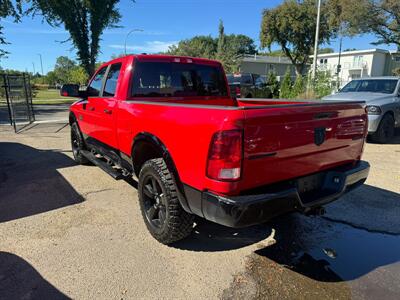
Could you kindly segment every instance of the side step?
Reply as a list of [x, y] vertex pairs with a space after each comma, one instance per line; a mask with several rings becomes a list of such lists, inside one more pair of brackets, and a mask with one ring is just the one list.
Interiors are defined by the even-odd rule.
[[99, 167], [104, 171], [114, 178], [116, 180], [120, 180], [125, 178], [125, 177], [122, 173], [122, 171], [115, 169], [104, 161], [98, 158], [93, 154], [89, 151], [85, 150], [80, 150], [81, 154], [91, 162], [95, 165]]

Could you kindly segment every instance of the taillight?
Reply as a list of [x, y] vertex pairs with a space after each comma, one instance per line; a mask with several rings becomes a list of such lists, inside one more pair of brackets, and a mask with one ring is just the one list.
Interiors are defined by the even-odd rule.
[[241, 88], [238, 86], [236, 86], [235, 89], [235, 93], [237, 98], [241, 98]]
[[207, 167], [207, 176], [213, 179], [223, 181], [231, 181], [238, 180], [241, 174], [242, 154], [242, 130], [228, 130], [226, 131], [220, 131], [214, 134], [209, 149]]

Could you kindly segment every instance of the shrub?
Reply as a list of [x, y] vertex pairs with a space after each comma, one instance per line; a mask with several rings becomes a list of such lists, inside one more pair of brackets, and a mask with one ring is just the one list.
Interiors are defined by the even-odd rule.
[[302, 75], [298, 75], [296, 78], [295, 82], [293, 86], [291, 96], [294, 98], [298, 97], [305, 92], [306, 82]]
[[282, 98], [287, 99], [291, 98], [292, 94], [292, 86], [290, 70], [288, 68], [287, 70], [282, 81], [281, 86], [280, 93], [279, 97]]
[[267, 76], [266, 87], [269, 91], [271, 99], [272, 98], [278, 98], [279, 96], [279, 83], [276, 77], [276, 73], [274, 72], [270, 72]]
[[315, 79], [313, 85], [313, 89], [317, 97], [317, 98], [321, 98], [327, 95], [331, 94], [333, 89], [331, 83], [331, 75], [329, 71], [317, 71]]

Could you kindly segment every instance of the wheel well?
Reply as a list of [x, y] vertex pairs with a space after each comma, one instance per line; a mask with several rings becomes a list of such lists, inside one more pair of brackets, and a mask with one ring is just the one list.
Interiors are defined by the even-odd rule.
[[141, 169], [141, 168], [145, 162], [151, 159], [157, 158], [164, 157], [164, 152], [162, 148], [160, 146], [146, 140], [140, 140], [136, 142], [135, 142], [133, 146], [132, 153], [132, 162], [134, 171], [137, 176], [138, 176]]
[[394, 112], [392, 111], [388, 111], [384, 114], [384, 116], [387, 115], [391, 115], [394, 119]]

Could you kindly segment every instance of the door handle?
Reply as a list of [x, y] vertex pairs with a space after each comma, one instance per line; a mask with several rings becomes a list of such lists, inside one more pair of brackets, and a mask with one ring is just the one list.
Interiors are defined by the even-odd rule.
[[104, 109], [104, 113], [108, 114], [112, 114], [112, 110]]

